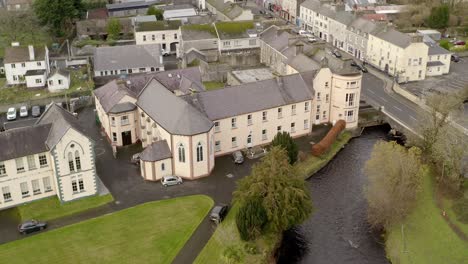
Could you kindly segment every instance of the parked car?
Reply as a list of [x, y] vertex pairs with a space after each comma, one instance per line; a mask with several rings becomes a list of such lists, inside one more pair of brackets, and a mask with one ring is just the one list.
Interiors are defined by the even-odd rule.
[[210, 214], [210, 220], [216, 223], [217, 224], [221, 223], [227, 214], [228, 210], [228, 205], [220, 204], [222, 205], [218, 205], [213, 208]]
[[366, 69], [363, 65], [357, 64], [356, 67], [361, 71], [364, 73], [367, 73], [368, 72], [367, 67]]
[[7, 119], [8, 121], [15, 120], [17, 117], [17, 112], [15, 108], [9, 108], [7, 112]]
[[308, 31], [304, 30], [300, 30], [299, 29], [298, 34], [302, 36], [307, 36], [311, 35]]
[[131, 163], [135, 164], [136, 165], [140, 165], [140, 159], [141, 153], [137, 153], [133, 155], [132, 155], [131, 159]]
[[164, 56], [169, 56], [170, 55], [169, 51], [165, 50], [166, 49], [161, 49], [161, 55]]
[[332, 54], [337, 58], [341, 58], [342, 56], [340, 52], [336, 49], [332, 51]]
[[466, 42], [461, 40], [458, 40], [453, 43], [456, 45], [466, 45]]
[[242, 164], [244, 161], [244, 157], [241, 151], [236, 151], [232, 153], [232, 157], [235, 164]]
[[318, 41], [318, 37], [317, 39], [316, 37], [311, 35], [311, 36], [308, 37], [308, 42], [313, 43]]
[[20, 109], [20, 117], [27, 117], [28, 115], [28, 110], [27, 106], [21, 106]]
[[459, 62], [460, 61], [460, 57], [456, 54], [452, 54], [451, 57], [451, 61], [455, 62]]
[[33, 106], [31, 111], [32, 117], [39, 117], [41, 114], [40, 106]]
[[355, 61], [353, 59], [350, 65], [354, 67], [355, 67], [359, 64]]
[[34, 220], [28, 220], [18, 225], [18, 229], [19, 233], [24, 234], [26, 234], [41, 230], [47, 228], [47, 224], [48, 223]]
[[162, 185], [165, 187], [173, 185], [181, 184], [183, 179], [177, 176], [163, 176], [161, 180]]

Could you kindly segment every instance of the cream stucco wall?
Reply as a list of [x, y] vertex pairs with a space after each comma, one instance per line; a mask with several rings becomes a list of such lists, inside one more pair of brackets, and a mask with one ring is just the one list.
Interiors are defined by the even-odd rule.
[[[141, 161], [140, 165], [141, 173], [142, 177], [146, 180], [153, 181], [161, 180], [160, 179], [165, 176], [173, 175], [172, 168], [172, 160], [170, 157], [169, 159], [165, 159], [160, 161], [151, 162], [145, 161]], [[164, 164], [164, 171], [162, 168], [162, 164]]]
[[[54, 183], [54, 173], [53, 166], [49, 152], [44, 152], [31, 155], [35, 163], [35, 167], [29, 167], [27, 157], [21, 157], [25, 169], [24, 172], [17, 172], [15, 159], [0, 161], [0, 164], [5, 165], [6, 175], [0, 175], [0, 210], [4, 209], [47, 197], [52, 196], [56, 194], [56, 186]], [[3, 187], [8, 187], [11, 195], [11, 201], [6, 201], [2, 193]], [[27, 183], [29, 193], [23, 196], [21, 191], [20, 184], [24, 182]], [[47, 165], [41, 167], [39, 163], [39, 155], [45, 155], [47, 158]], [[40, 192], [34, 193], [32, 182], [37, 179]], [[46, 191], [43, 178], [48, 178], [50, 183], [50, 189]]]
[[[219, 123], [219, 127], [214, 126], [215, 154], [217, 156], [222, 155], [246, 148], [270, 143], [278, 131], [278, 126], [281, 126], [281, 131], [291, 132], [291, 136], [296, 137], [310, 133], [311, 129], [310, 119], [311, 115], [311, 100], [265, 110], [214, 121]], [[232, 118], [236, 118], [236, 126], [234, 129], [231, 124]], [[304, 129], [304, 120], [308, 120], [309, 127]], [[263, 122], [263, 112], [267, 112], [267, 120]], [[248, 123], [248, 115], [252, 115], [252, 124]], [[291, 131], [291, 123], [295, 123], [295, 132]], [[251, 145], [247, 144], [249, 134], [252, 140]], [[232, 144], [232, 137], [236, 137], [236, 145]], [[304, 111], [306, 102], [309, 104], [308, 111]], [[292, 105], [296, 106], [295, 114], [292, 113]], [[281, 117], [279, 117], [278, 108], [281, 108]], [[263, 130], [266, 130], [266, 139], [263, 135]], [[217, 142], [219, 147], [217, 148]]]
[[368, 62], [383, 71], [387, 71], [393, 76], [399, 76], [398, 81], [400, 82], [421, 80], [425, 79], [427, 61], [428, 57], [428, 46], [422, 42], [418, 42], [412, 43], [405, 48], [399, 47], [391, 43], [371, 35], [370, 34], [367, 49], [367, 54]]
[[[97, 187], [94, 146], [92, 141], [74, 129], [70, 128], [55, 147], [51, 151], [55, 166], [55, 171], [58, 184], [58, 188], [57, 193], [60, 199], [64, 201], [69, 201], [87, 196], [93, 195], [97, 193]], [[71, 171], [68, 160], [69, 153], [72, 153], [74, 158], [76, 150], [79, 153], [81, 166], [81, 170], [77, 170], [76, 163], [74, 161], [75, 171]], [[72, 181], [82, 179], [84, 184], [84, 191], [73, 192], [72, 187]]]
[[256, 48], [260, 47], [259, 40], [257, 37], [251, 37], [253, 38], [232, 39], [221, 40], [217, 43], [219, 43], [219, 50], [222, 51], [226, 51], [240, 49], [245, 49]]
[[[63, 76], [59, 74], [56, 74], [51, 76], [47, 79], [47, 83], [48, 89], [50, 92], [62, 91], [60, 90], [68, 89], [71, 83], [70, 82], [70, 77]], [[59, 82], [60, 80], [61, 84]]]
[[312, 116], [311, 120], [313, 124], [317, 124], [330, 122], [330, 111], [332, 88], [332, 73], [329, 68], [322, 68], [316, 75], [313, 84], [314, 89], [315, 93], [313, 101]]
[[[334, 122], [342, 119], [346, 121], [346, 128], [352, 128], [357, 127], [358, 121], [359, 106], [360, 100], [361, 82], [362, 76], [361, 74], [350, 76], [344, 76], [333, 74], [332, 79], [332, 86], [330, 114], [330, 121]], [[352, 100], [350, 99], [352, 94]]]
[[160, 44], [161, 48], [169, 52], [175, 53], [177, 50], [170, 50], [170, 43], [176, 43], [178, 44], [181, 38], [181, 33], [179, 28], [174, 30], [165, 30], [153, 31], [135, 32], [135, 40], [137, 45], [152, 44]]
[[[26, 83], [26, 80], [23, 78], [25, 74], [28, 70], [45, 70], [47, 69], [46, 62], [45, 60], [39, 60], [37, 61], [33, 61], [13, 63], [6, 63], [5, 66], [5, 73], [7, 82], [9, 85], [22, 84]], [[15, 80], [13, 76], [16, 76], [16, 80]]]
[[33, 88], [42, 87], [46, 86], [46, 74], [45, 71], [43, 75], [23, 76], [25, 77], [26, 85], [29, 88]]
[[427, 67], [426, 75], [429, 76], [438, 76], [449, 73], [451, 60], [451, 55], [449, 54], [445, 54], [441, 55], [433, 55], [429, 56], [428, 61], [429, 62], [434, 61], [438, 61], [443, 63], [445, 65], [437, 66]]

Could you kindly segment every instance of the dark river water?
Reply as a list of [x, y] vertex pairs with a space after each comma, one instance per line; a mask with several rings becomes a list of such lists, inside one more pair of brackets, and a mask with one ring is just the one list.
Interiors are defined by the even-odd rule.
[[292, 230], [286, 232], [279, 254], [278, 263], [345, 264], [372, 264], [389, 263], [386, 259], [383, 245], [378, 236], [371, 232], [366, 220], [367, 203], [363, 194], [363, 187], [366, 181], [366, 177], [363, 172], [364, 163], [369, 159], [374, 144], [379, 140], [383, 139], [388, 129], [380, 127], [365, 130], [361, 137], [353, 139], [328, 165], [308, 180], [307, 184], [312, 194], [314, 209], [313, 216], [300, 226]]

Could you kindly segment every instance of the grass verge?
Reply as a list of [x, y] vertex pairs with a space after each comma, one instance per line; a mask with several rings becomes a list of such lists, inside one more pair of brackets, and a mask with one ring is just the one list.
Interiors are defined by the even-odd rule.
[[269, 233], [268, 232], [254, 242], [246, 242], [241, 240], [236, 226], [235, 219], [237, 213], [238, 207], [234, 204], [224, 221], [218, 226], [215, 232], [202, 251], [198, 256], [194, 262], [196, 264], [207, 264], [230, 263], [265, 263], [267, 259], [271, 256], [280, 238], [279, 236]]
[[337, 139], [326, 153], [319, 157], [317, 157], [310, 155], [303, 161], [301, 161], [295, 164], [299, 174], [302, 178], [306, 179], [310, 177], [322, 168], [327, 165], [330, 160], [347, 144], [352, 137], [351, 132], [345, 131], [339, 135]]
[[207, 91], [210, 91], [224, 88], [224, 85], [226, 85], [222, 82], [208, 81], [203, 83]]
[[171, 263], [177, 254], [201, 222], [213, 205], [213, 200], [207, 196], [197, 195], [147, 203], [134, 207], [65, 227], [36, 235], [9, 243], [0, 245], [0, 255], [4, 263], [105, 263]]
[[401, 264], [410, 263], [467, 263], [468, 257], [468, 242], [462, 241], [453, 231], [442, 216], [442, 212], [438, 208], [434, 196], [434, 188], [433, 177], [429, 171], [424, 177], [423, 188], [418, 199], [418, 203], [415, 209], [405, 220], [402, 225], [396, 226], [387, 231], [386, 248], [387, 256], [392, 262]]
[[31, 101], [39, 99], [49, 98], [56, 97], [61, 97], [66, 94], [89, 95], [91, 90], [94, 88], [94, 83], [88, 80], [84, 80], [84, 70], [80, 69], [81, 70], [71, 70], [71, 84], [69, 89], [63, 91], [51, 93], [46, 88], [38, 90], [36, 89], [30, 89], [24, 86], [15, 86], [3, 89], [0, 89], [0, 104], [10, 104]]
[[95, 196], [89, 197], [66, 203], [61, 203], [56, 196], [45, 198], [41, 200], [32, 202], [28, 204], [22, 205], [17, 207], [18, 212], [21, 220], [36, 219], [40, 220], [45, 221], [56, 219], [63, 217], [68, 216], [94, 208], [102, 206], [111, 202], [115, 199], [113, 197], [110, 193], [102, 196]]

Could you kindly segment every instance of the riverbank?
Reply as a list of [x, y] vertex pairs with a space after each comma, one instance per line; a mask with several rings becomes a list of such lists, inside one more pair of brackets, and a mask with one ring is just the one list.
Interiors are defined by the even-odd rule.
[[[424, 176], [423, 189], [418, 199], [417, 206], [401, 225], [396, 226], [389, 230], [387, 234], [386, 245], [387, 257], [394, 263], [465, 263], [468, 259], [468, 242], [460, 238], [449, 224], [455, 216], [446, 213], [437, 206], [434, 178], [430, 169]], [[464, 224], [462, 230], [468, 230], [468, 225]], [[448, 220], [443, 218], [449, 218], [449, 222]]]
[[[205, 263], [210, 264], [226, 262], [233, 263], [255, 263], [274, 262], [274, 257], [281, 243], [281, 235], [268, 232], [254, 242], [245, 242], [241, 240], [235, 222], [235, 218], [238, 207], [233, 205], [226, 218], [217, 228], [214, 234], [197, 258], [194, 263], [198, 264]], [[345, 131], [339, 135], [337, 139], [326, 153], [320, 157], [315, 157], [310, 154], [303, 160], [298, 162], [295, 166], [300, 176], [305, 179], [309, 178], [315, 173], [328, 164], [335, 156], [349, 141], [352, 137], [351, 132]]]

